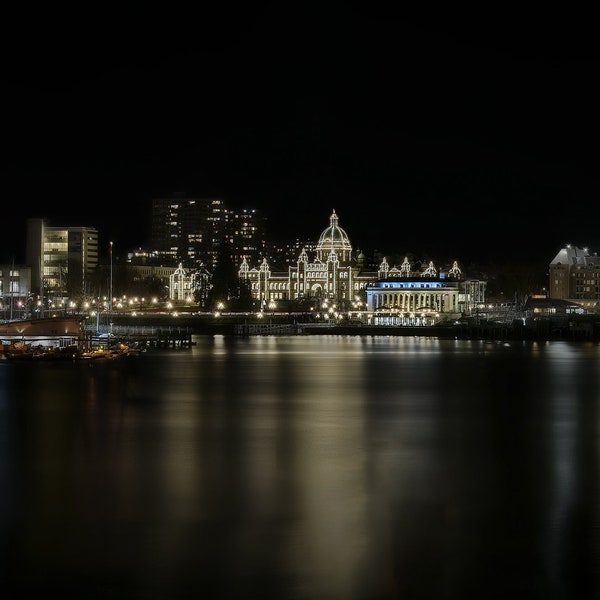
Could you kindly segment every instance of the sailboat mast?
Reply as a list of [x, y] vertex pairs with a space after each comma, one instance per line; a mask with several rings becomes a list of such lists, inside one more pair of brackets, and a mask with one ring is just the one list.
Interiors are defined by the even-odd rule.
[[113, 243], [111, 240], [109, 244], [110, 262], [110, 280], [109, 303], [109, 314], [113, 313], [112, 312], [113, 292], [113, 254], [112, 256]]
[[40, 282], [40, 296], [41, 304], [40, 302], [41, 318], [45, 317], [44, 316], [44, 297], [43, 274], [43, 265], [42, 256], [40, 256], [39, 260]]
[[[14, 295], [14, 293], [12, 283], [12, 278], [14, 275], [14, 256], [13, 254], [12, 261], [12, 268], [9, 279], [9, 283], [10, 305], [10, 319], [12, 322], [13, 318]], [[19, 287], [20, 289], [20, 284]]]

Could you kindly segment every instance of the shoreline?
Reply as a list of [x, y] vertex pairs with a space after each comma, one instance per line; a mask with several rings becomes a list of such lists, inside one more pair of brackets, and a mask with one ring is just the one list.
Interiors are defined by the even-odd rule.
[[[516, 320], [512, 323], [470, 322], [458, 324], [450, 324], [415, 326], [352, 324], [323, 324], [284, 315], [274, 315], [260, 321], [252, 318], [229, 315], [225, 317], [182, 315], [175, 317], [168, 315], [141, 315], [134, 317], [127, 315], [114, 316], [112, 323], [116, 334], [119, 329], [139, 329], [150, 328], [186, 331], [192, 334], [203, 335], [229, 335], [238, 337], [252, 335], [379, 335], [435, 337], [448, 339], [525, 340], [541, 341], [552, 340], [600, 341], [600, 315], [587, 315], [576, 318], [537, 318], [525, 323], [521, 320]], [[109, 326], [103, 325], [102, 330], [107, 331]]]

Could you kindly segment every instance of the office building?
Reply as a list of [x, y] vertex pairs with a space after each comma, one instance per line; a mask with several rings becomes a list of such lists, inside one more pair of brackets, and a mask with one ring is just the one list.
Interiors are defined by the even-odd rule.
[[36, 218], [27, 220], [26, 245], [26, 263], [31, 269], [31, 289], [34, 294], [51, 299], [84, 297], [92, 292], [90, 288], [93, 276], [98, 265], [98, 230], [91, 227], [62, 227], [52, 226], [43, 219]]

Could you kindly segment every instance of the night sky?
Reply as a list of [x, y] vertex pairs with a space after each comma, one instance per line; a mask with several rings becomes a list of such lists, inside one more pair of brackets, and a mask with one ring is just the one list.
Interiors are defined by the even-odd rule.
[[267, 216], [272, 238], [317, 237], [335, 209], [355, 248], [472, 261], [525, 260], [547, 264], [568, 241], [600, 252], [598, 217], [598, 48], [592, 15], [508, 12], [403, 14], [376, 3], [334, 2], [317, 4], [264, 2], [244, 9], [227, 4], [193, 13], [80, 13], [16, 14], [4, 23], [0, 85], [4, 105], [0, 170], [4, 232], [0, 261], [24, 258], [25, 218], [41, 216], [58, 225], [85, 225], [99, 228], [102, 247], [113, 239], [116, 249], [132, 248], [145, 242], [151, 198], [175, 192], [221, 197], [233, 208], [258, 208]]

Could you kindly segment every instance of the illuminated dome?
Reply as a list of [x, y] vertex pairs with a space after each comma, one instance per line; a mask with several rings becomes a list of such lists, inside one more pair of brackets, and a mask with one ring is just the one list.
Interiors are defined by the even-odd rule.
[[346, 233], [338, 224], [338, 217], [334, 210], [330, 217], [330, 226], [323, 231], [318, 242], [318, 247], [324, 250], [331, 250], [332, 246], [335, 249], [351, 249], [351, 245], [348, 237]]
[[330, 217], [330, 225], [322, 232], [317, 245], [317, 255], [322, 260], [326, 260], [329, 255], [334, 251], [338, 256], [339, 260], [344, 262], [350, 260], [352, 247], [347, 234], [338, 224], [338, 217], [334, 209]]

